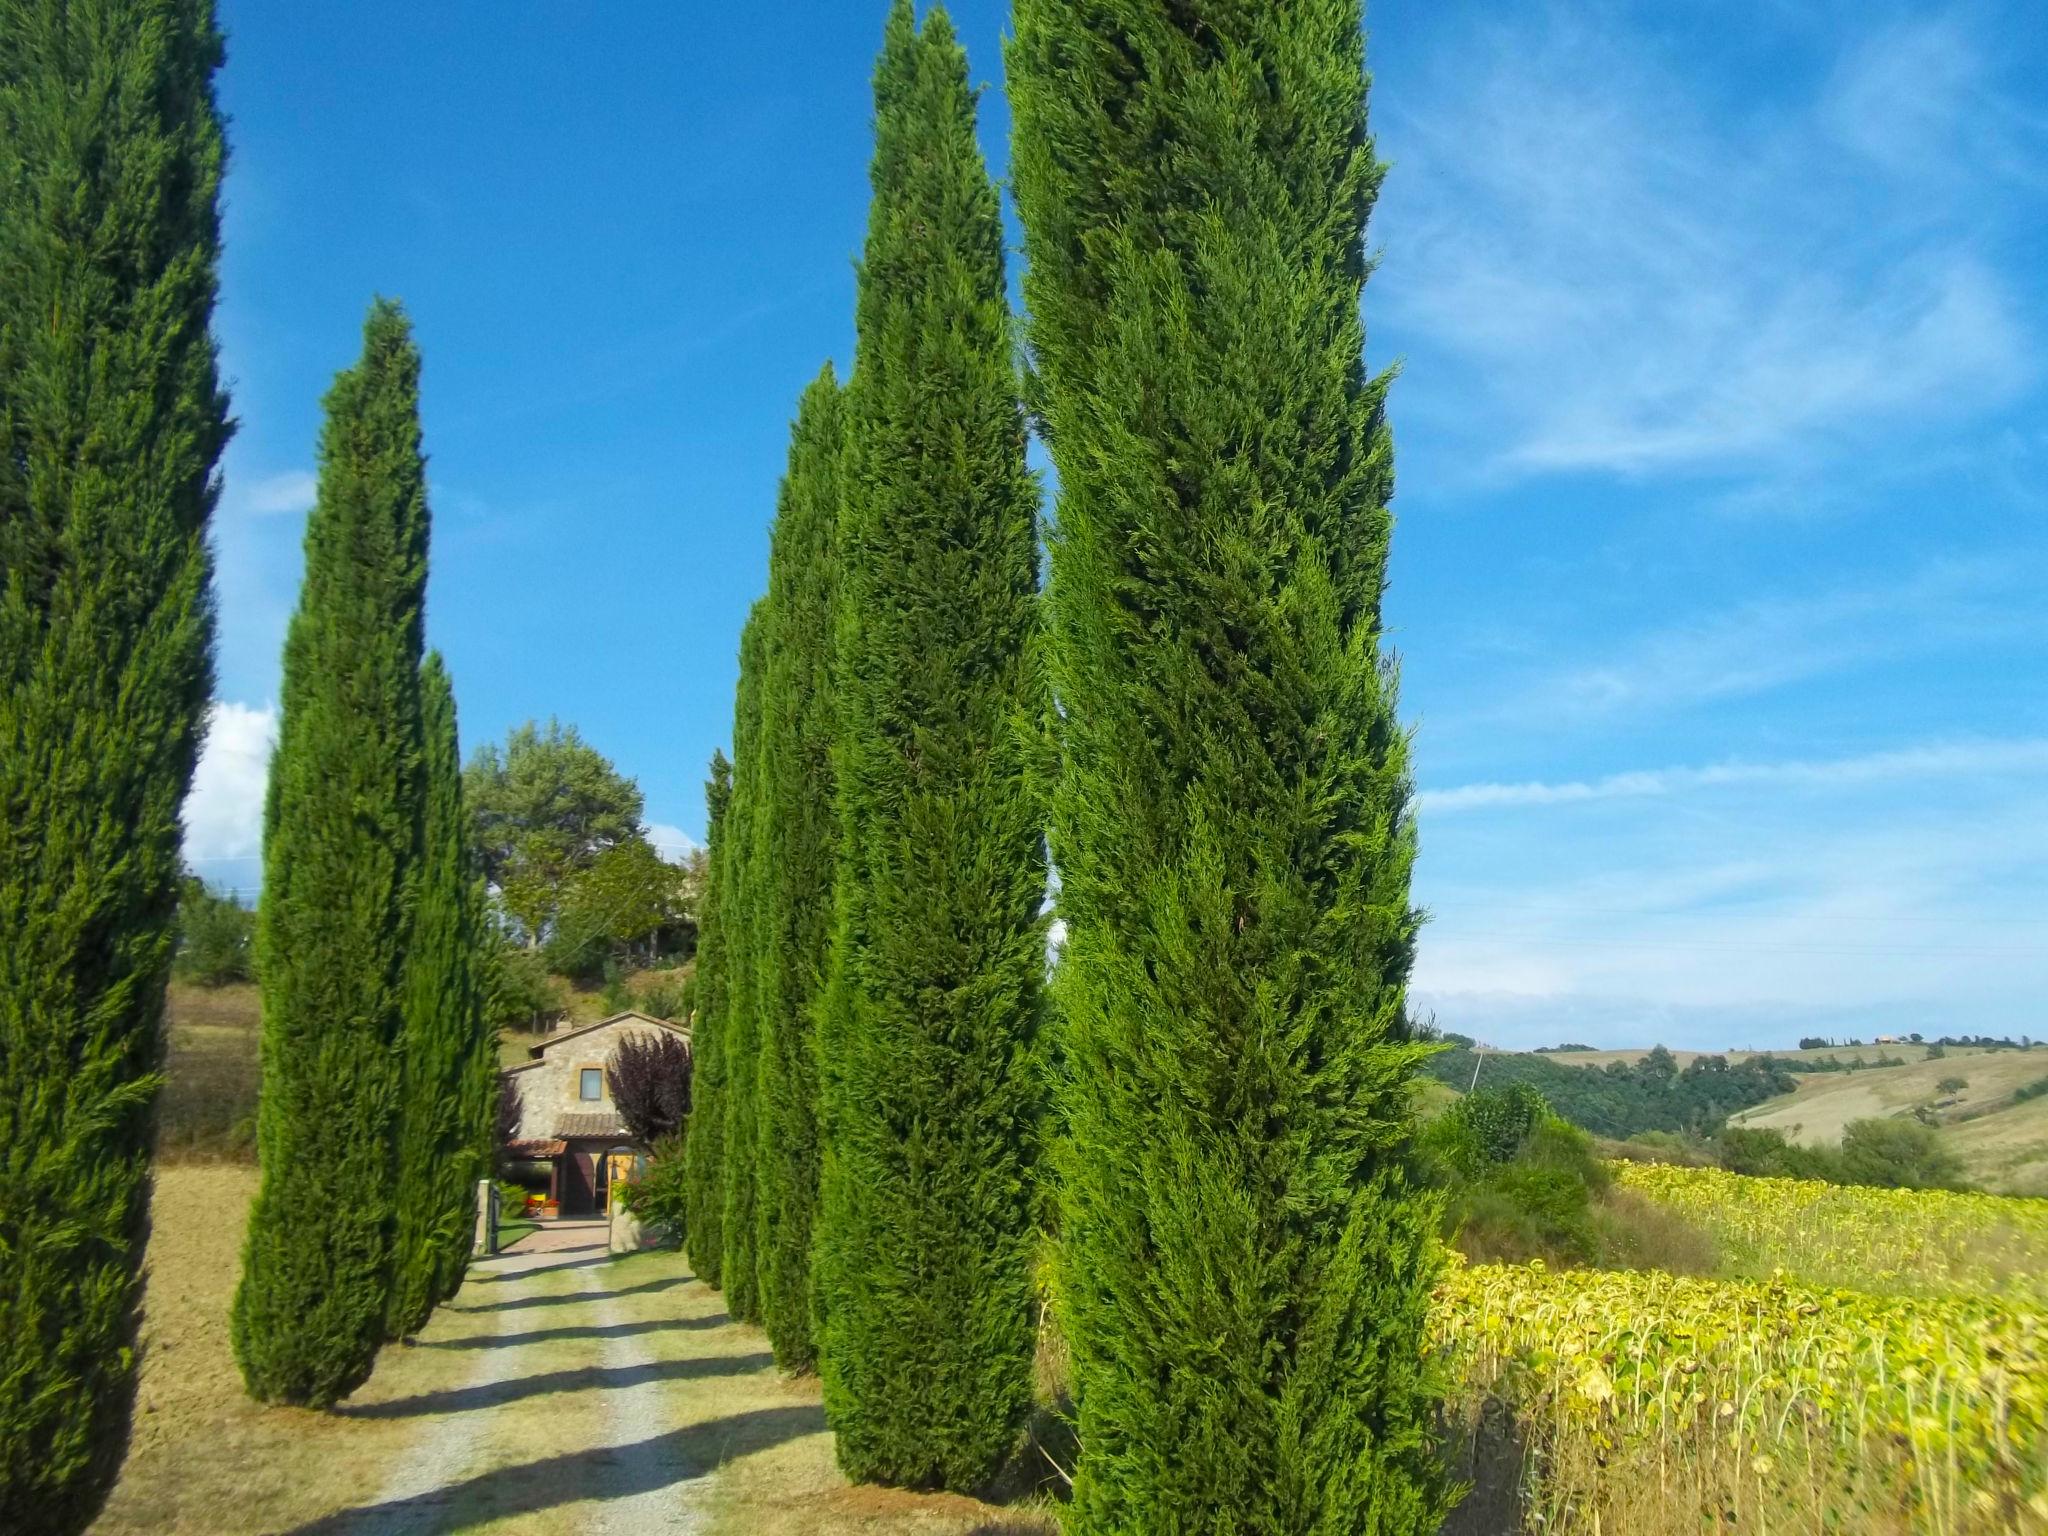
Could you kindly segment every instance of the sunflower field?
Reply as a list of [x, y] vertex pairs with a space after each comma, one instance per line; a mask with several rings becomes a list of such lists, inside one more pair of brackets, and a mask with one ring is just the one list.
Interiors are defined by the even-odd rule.
[[1985, 1295], [2048, 1307], [2048, 1202], [1976, 1193], [1855, 1187], [1806, 1180], [1750, 1177], [1716, 1169], [1624, 1162], [1611, 1165], [1618, 1183], [1674, 1210], [1707, 1232], [1719, 1246], [1724, 1272], [1761, 1280], [1780, 1270], [1805, 1280], [1889, 1295]]

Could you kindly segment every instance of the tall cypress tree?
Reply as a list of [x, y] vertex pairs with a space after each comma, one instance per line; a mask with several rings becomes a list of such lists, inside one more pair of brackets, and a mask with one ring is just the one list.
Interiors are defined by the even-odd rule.
[[706, 787], [708, 827], [705, 887], [702, 898], [692, 1034], [691, 1108], [685, 1132], [686, 1244], [697, 1277], [715, 1288], [722, 1284], [724, 1185], [723, 1181], [725, 1089], [724, 1040], [729, 1009], [725, 867], [732, 782], [732, 764], [721, 751], [714, 754]]
[[1042, 827], [1029, 768], [1043, 706], [1036, 658], [1037, 490], [1027, 467], [1006, 293], [1000, 205], [975, 140], [975, 96], [947, 15], [934, 9], [919, 36], [909, 0], [892, 6], [877, 75], [873, 202], [859, 290], [857, 371], [850, 387], [841, 574], [839, 793], [843, 823], [832, 982], [819, 1042], [825, 1101], [825, 1155], [818, 1251], [821, 1379], [841, 1465], [856, 1479], [973, 1488], [999, 1467], [1029, 1406], [1032, 1352], [1032, 1161], [1040, 1090], [1036, 1045], [1044, 964]]
[[736, 702], [732, 801], [728, 810], [720, 914], [726, 929], [726, 1011], [722, 1024], [724, 1148], [720, 1159], [723, 1189], [721, 1278], [729, 1314], [742, 1321], [760, 1320], [756, 1238], [760, 956], [757, 840], [760, 796], [761, 683], [773, 614], [764, 599], [756, 603], [743, 630]]
[[475, 969], [474, 869], [464, 802], [455, 703], [448, 673], [438, 652], [428, 655], [420, 676], [424, 751], [419, 792], [421, 854], [406, 953], [399, 1112], [396, 1133], [396, 1211], [388, 1334], [399, 1339], [420, 1329], [436, 1304], [458, 1286], [473, 1237], [475, 1180], [489, 1168], [478, 1159], [479, 1095], [490, 1103], [496, 1062], [496, 1038], [485, 1019]]
[[428, 526], [418, 407], [419, 357], [401, 308], [381, 299], [369, 313], [360, 363], [339, 375], [325, 402], [317, 500], [308, 520], [302, 593], [285, 645], [280, 732], [266, 803], [265, 882], [259, 929], [264, 1020], [258, 1138], [262, 1183], [250, 1219], [231, 1338], [249, 1393], [261, 1400], [325, 1407], [366, 1380], [385, 1329], [392, 1285], [394, 1134], [399, 1092], [398, 1056], [420, 839], [422, 617]]
[[160, 1031], [179, 871], [179, 811], [194, 769], [211, 681], [212, 614], [206, 528], [217, 494], [215, 467], [230, 430], [208, 325], [216, 294], [223, 137], [212, 84], [222, 51], [208, 0], [8, 0], [0, 6], [0, 814], [0, 1434], [0, 1529], [71, 1532], [92, 1521], [127, 1448]]
[[776, 616], [776, 641], [763, 682], [761, 741], [761, 942], [757, 1238], [761, 1314], [779, 1364], [797, 1370], [813, 1363], [810, 1257], [819, 1178], [814, 1014], [829, 956], [838, 827], [830, 753], [837, 722], [832, 690], [840, 456], [843, 433], [840, 388], [829, 365], [801, 398], [771, 549], [768, 603]]
[[1434, 1532], [1445, 1502], [1431, 1453], [1422, 1325], [1435, 1267], [1432, 1205], [1406, 1175], [1407, 1082], [1420, 1053], [1403, 1026], [1413, 935], [1409, 758], [1381, 633], [1392, 480], [1385, 377], [1363, 369], [1364, 225], [1383, 175], [1368, 135], [1360, 0], [1019, 0], [1009, 60], [1036, 390], [1061, 488], [1047, 607], [1061, 747], [1051, 835], [1068, 935], [1059, 974], [1063, 1301], [1078, 1390], [1081, 1445], [1071, 1524], [1074, 1531]]

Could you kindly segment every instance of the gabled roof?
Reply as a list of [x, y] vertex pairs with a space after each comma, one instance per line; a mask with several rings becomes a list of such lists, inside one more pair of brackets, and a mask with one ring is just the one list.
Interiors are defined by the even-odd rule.
[[692, 1035], [689, 1027], [639, 1012], [629, 1010], [586, 1025], [557, 1033], [548, 1037], [541, 1043], [529, 1048], [529, 1055], [537, 1062], [546, 1051], [577, 1037], [618, 1024], [629, 1022], [651, 1026], [679, 1035], [688, 1041]]

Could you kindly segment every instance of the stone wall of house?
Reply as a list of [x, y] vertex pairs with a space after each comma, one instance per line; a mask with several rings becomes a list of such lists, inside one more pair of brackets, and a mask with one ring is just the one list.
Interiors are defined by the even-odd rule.
[[607, 1067], [619, 1040], [628, 1035], [654, 1033], [652, 1027], [638, 1020], [624, 1020], [548, 1046], [537, 1065], [510, 1075], [519, 1088], [521, 1108], [519, 1126], [514, 1139], [539, 1139], [553, 1136], [558, 1118], [564, 1114], [610, 1111], [614, 1108], [608, 1076], [601, 1080], [601, 1099], [589, 1102], [579, 1097], [580, 1070], [585, 1067]]

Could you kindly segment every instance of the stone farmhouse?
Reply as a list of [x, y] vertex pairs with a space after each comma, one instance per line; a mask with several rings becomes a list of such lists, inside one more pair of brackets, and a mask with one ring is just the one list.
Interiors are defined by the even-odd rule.
[[662, 1030], [690, 1040], [689, 1028], [636, 1012], [625, 1012], [588, 1025], [561, 1031], [528, 1050], [531, 1060], [506, 1070], [503, 1078], [518, 1094], [518, 1114], [505, 1148], [511, 1159], [549, 1165], [549, 1197], [563, 1218], [606, 1213], [613, 1185], [630, 1181], [649, 1149], [636, 1143], [613, 1103], [607, 1066], [622, 1038]]

